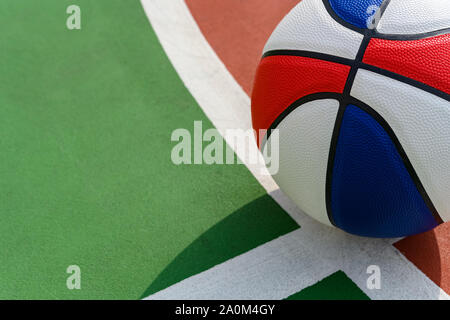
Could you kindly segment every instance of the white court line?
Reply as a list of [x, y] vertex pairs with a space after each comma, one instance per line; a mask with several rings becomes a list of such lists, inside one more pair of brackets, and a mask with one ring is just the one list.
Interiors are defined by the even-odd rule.
[[[352, 236], [339, 230], [327, 227], [316, 222], [302, 212], [287, 199], [270, 176], [262, 174], [260, 166], [246, 163], [247, 167], [265, 189], [290, 216], [301, 225], [301, 229], [265, 244], [246, 253], [178, 283], [149, 297], [151, 299], [223, 299], [227, 298], [240, 299], [281, 299], [293, 294], [314, 283], [334, 271], [342, 270], [372, 299], [449, 299], [448, 295], [418, 269], [391, 245], [394, 240], [371, 239]], [[208, 117], [219, 131], [230, 129], [251, 129], [250, 99], [232, 76], [210, 46], [202, 34], [183, 0], [141, 0], [144, 9], [166, 53], [185, 85]], [[382, 273], [382, 288], [378, 290], [368, 290], [366, 284], [367, 277], [366, 268], [373, 264], [380, 266]], [[244, 155], [235, 150], [240, 159], [247, 159]], [[257, 148], [255, 143], [251, 148]]]
[[[297, 292], [299, 288], [308, 287], [337, 271], [336, 267], [331, 264], [323, 264], [322, 259], [313, 252], [309, 246], [301, 243], [301, 228], [290, 233], [219, 265], [197, 275], [184, 280], [177, 284], [151, 296], [150, 299], [218, 299], [232, 300], [239, 299], [281, 300]], [[308, 259], [302, 258], [308, 255]]]

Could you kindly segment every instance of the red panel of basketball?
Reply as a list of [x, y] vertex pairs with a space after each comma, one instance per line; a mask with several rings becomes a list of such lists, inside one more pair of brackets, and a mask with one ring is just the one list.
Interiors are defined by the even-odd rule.
[[268, 129], [281, 113], [293, 103], [297, 100], [305, 96], [316, 93], [327, 92], [342, 93], [350, 70], [349, 66], [339, 64], [331, 62], [304, 57], [288, 56], [271, 56], [263, 59], [257, 71], [254, 88], [252, 96], [252, 114], [253, 126], [256, 131]]
[[419, 40], [403, 41], [372, 38], [364, 56], [363, 62], [413, 79], [450, 94], [450, 34], [443, 35]]

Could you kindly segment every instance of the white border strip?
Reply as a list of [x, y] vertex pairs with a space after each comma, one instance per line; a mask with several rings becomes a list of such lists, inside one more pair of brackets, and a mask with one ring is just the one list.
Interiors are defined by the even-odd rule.
[[[356, 237], [317, 223], [303, 213], [283, 194], [270, 176], [261, 174], [261, 166], [245, 164], [260, 183], [282, 208], [301, 225], [300, 229], [199, 274], [184, 280], [148, 298], [158, 299], [281, 299], [295, 293], [316, 282], [331, 272], [342, 270], [372, 299], [449, 299], [448, 295], [418, 269], [390, 244], [394, 241]], [[249, 98], [231, 75], [205, 39], [183, 0], [141, 0], [143, 7], [166, 53], [186, 86], [205, 113], [219, 131], [231, 128], [247, 130], [251, 128], [250, 107]], [[382, 273], [381, 290], [368, 290], [366, 284], [368, 276], [366, 272], [368, 266], [374, 264], [380, 266]], [[242, 159], [247, 159], [242, 154], [236, 153]], [[251, 148], [257, 148], [255, 143]]]
[[301, 243], [302, 231], [299, 229], [290, 233], [219, 265], [197, 275], [184, 280], [179, 283], [153, 295], [149, 299], [160, 299], [201, 300], [205, 299], [220, 300], [251, 300], [255, 299], [264, 300], [280, 300], [298, 292], [300, 288], [304, 288], [314, 284], [337, 271], [336, 267], [332, 263], [324, 264], [321, 258], [308, 246]]

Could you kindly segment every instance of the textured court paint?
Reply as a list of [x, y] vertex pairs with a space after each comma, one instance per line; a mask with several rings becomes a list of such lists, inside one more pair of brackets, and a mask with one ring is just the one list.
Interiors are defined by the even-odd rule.
[[250, 96], [254, 77], [265, 43], [276, 26], [281, 20], [300, 0], [225, 0], [186, 0], [187, 5], [205, 37], [229, 70], [248, 95]]
[[319, 282], [287, 298], [286, 300], [371, 300], [360, 288], [358, 288], [344, 272], [339, 271], [325, 278]]
[[304, 233], [303, 228], [287, 234], [203, 272], [179, 282], [146, 298], [150, 300], [251, 300], [281, 300], [301, 290], [314, 284], [338, 270], [334, 262], [323, 261], [308, 242], [303, 241]]
[[373, 237], [392, 238], [415, 234], [429, 230], [438, 225], [424, 201], [406, 168], [402, 159], [391, 138], [380, 124], [368, 113], [353, 105], [346, 106], [336, 149], [332, 180], [331, 208], [335, 225], [353, 234]]
[[450, 268], [450, 240], [449, 236], [450, 232], [450, 222], [439, 226], [431, 231], [403, 239], [393, 245], [418, 267], [423, 272], [440, 287], [448, 293], [450, 293], [450, 276], [449, 272]]
[[[293, 232], [300, 239], [286, 245], [297, 248], [299, 243], [304, 243], [321, 256], [320, 268], [331, 263], [335, 271], [342, 270], [372, 299], [448, 299], [448, 295], [406, 259], [391, 245], [393, 239], [375, 239], [352, 237], [339, 230], [328, 228], [318, 223], [297, 209], [276, 186], [271, 178], [261, 175], [259, 168], [247, 163], [247, 167], [274, 199], [301, 225], [302, 229]], [[249, 99], [213, 51], [196, 24], [183, 0], [142, 0], [146, 12], [166, 52], [181, 78], [206, 114], [218, 128], [226, 128], [231, 123], [238, 128], [250, 129]], [[198, 296], [209, 297], [207, 292], [214, 292], [219, 298], [224, 296], [222, 284], [227, 286], [228, 291], [238, 291], [243, 287], [254, 292], [252, 298], [262, 295], [257, 288], [244, 286], [250, 280], [241, 274], [232, 273], [235, 258], [223, 263], [223, 272], [212, 272], [216, 267], [189, 278], [167, 289], [177, 287], [180, 293], [186, 295], [187, 290]], [[292, 287], [292, 278], [286, 272], [274, 274], [267, 271], [265, 263], [261, 263], [253, 270], [272, 288], [276, 286], [284, 288]], [[366, 266], [374, 263], [379, 264], [384, 273], [384, 285], [382, 290], [367, 290], [366, 285], [367, 277]], [[300, 256], [309, 266], [307, 270], [314, 269], [313, 277], [317, 277], [317, 266], [311, 254]], [[248, 257], [261, 248], [268, 250], [268, 243], [239, 257]], [[301, 286], [297, 286], [295, 291], [281, 297], [281, 299], [300, 291]], [[238, 284], [240, 288], [231, 288], [230, 279]], [[252, 266], [239, 264], [241, 270]], [[304, 283], [306, 276], [298, 278]], [[177, 295], [166, 294], [169, 298]], [[273, 297], [275, 291], [270, 290]], [[200, 278], [203, 283], [197, 283]], [[256, 258], [261, 259], [257, 254]]]
[[[137, 299], [173, 261], [189, 250], [188, 257], [198, 259], [193, 270], [199, 271], [209, 249], [214, 251], [205, 263], [204, 269], [273, 239], [298, 227], [266, 193], [244, 166], [175, 166], [170, 161], [170, 133], [177, 128], [192, 128], [194, 120], [202, 120], [205, 128], [210, 128], [211, 124], [181, 82], [161, 48], [138, 1], [108, 0], [80, 0], [76, 2], [82, 9], [82, 31], [68, 31], [65, 26], [66, 7], [74, 1], [25, 1], [3, 0], [0, 4], [0, 24], [2, 30], [0, 57], [0, 151], [0, 216], [0, 254], [2, 261], [0, 268], [0, 298], [73, 299]], [[82, 273], [81, 291], [66, 289], [66, 268], [73, 264], [80, 265]], [[228, 234], [215, 237], [214, 228]]]
[[[221, 221], [202, 234], [184, 249], [158, 276], [145, 291], [140, 298], [144, 298], [187, 278], [215, 266], [220, 262], [233, 258], [241, 254], [262, 244], [265, 240], [274, 238], [290, 229], [296, 229], [294, 223], [289, 226], [289, 222], [287, 214], [281, 213], [278, 205], [266, 194], [232, 213]], [[279, 225], [272, 225], [275, 223]]]

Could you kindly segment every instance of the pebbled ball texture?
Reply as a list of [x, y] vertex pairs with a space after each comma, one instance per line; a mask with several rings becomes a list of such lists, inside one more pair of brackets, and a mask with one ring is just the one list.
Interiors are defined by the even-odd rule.
[[325, 92], [342, 93], [350, 70], [349, 66], [339, 64], [305, 57], [285, 56], [272, 56], [263, 59], [258, 69], [254, 86], [252, 97], [252, 114], [253, 126], [256, 131], [269, 129], [271, 125], [286, 108], [299, 99], [305, 96], [316, 93]]
[[367, 28], [372, 21], [377, 9], [382, 4], [383, 0], [361, 0], [357, 1], [351, 0], [324, 0], [329, 2], [330, 6], [339, 17], [345, 21], [355, 26], [363, 29]]
[[442, 91], [450, 95], [450, 34], [443, 35], [424, 39], [407, 41], [390, 40], [375, 38], [371, 39], [364, 56], [363, 62], [401, 75], [418, 81]]
[[[337, 227], [353, 234], [372, 237], [400, 237], [427, 231], [443, 221], [450, 221], [450, 15], [450, 0], [302, 0], [282, 21], [267, 42], [256, 76], [252, 98], [252, 114], [253, 126], [256, 131], [272, 128], [280, 130], [280, 173], [273, 175], [274, 180], [299, 208], [320, 222]], [[382, 6], [375, 30], [367, 30], [369, 21], [375, 14], [373, 9]], [[310, 109], [318, 108], [333, 115], [333, 122]], [[258, 136], [259, 147], [264, 151], [272, 136], [266, 141]]]

